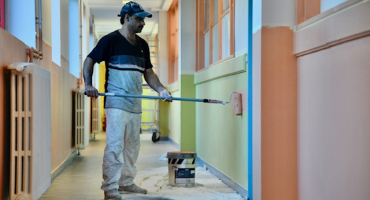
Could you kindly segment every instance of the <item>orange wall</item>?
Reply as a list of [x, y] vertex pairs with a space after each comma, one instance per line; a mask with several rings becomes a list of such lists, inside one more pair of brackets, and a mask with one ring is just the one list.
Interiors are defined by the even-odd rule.
[[261, 34], [261, 180], [262, 184], [261, 193], [263, 200], [296, 200], [298, 195], [297, 192], [297, 68], [296, 59], [293, 54], [293, 31], [288, 27], [274, 27], [272, 28], [262, 27]]

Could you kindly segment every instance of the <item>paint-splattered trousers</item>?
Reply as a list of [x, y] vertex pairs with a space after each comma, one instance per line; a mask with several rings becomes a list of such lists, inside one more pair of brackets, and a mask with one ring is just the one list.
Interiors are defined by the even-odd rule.
[[138, 157], [140, 146], [140, 136], [141, 114], [132, 113], [118, 109], [107, 108], [105, 111], [107, 124], [106, 133], [106, 146], [104, 151], [103, 166], [103, 182], [101, 188], [102, 190], [106, 191], [119, 188], [119, 186], [127, 186], [132, 184], [137, 172], [135, 165]]

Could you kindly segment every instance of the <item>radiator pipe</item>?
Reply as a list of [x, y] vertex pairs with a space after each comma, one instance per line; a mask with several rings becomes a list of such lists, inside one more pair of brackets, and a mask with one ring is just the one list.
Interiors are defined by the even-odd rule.
[[38, 21], [39, 27], [39, 50], [41, 53], [42, 54], [43, 47], [42, 43], [43, 45], [42, 29], [42, 4], [41, 0], [38, 0], [38, 7], [39, 23]]
[[38, 0], [38, 17], [36, 17], [37, 22], [35, 23], [38, 24], [38, 44], [39, 42], [38, 48], [40, 49], [36, 49], [32, 47], [27, 47], [27, 54], [29, 57], [29, 62], [33, 62], [33, 58], [41, 60], [43, 59], [43, 51], [42, 53], [43, 48], [43, 44], [42, 25], [42, 4], [41, 0]]
[[27, 47], [27, 54], [29, 57], [29, 61], [27, 61], [31, 63], [33, 62], [33, 58], [42, 60], [43, 58], [43, 54], [41, 50], [34, 49], [33, 47]]

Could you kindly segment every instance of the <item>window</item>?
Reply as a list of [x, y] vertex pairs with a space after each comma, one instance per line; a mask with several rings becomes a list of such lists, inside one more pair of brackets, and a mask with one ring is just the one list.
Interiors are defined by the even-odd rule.
[[296, 5], [297, 11], [297, 24], [301, 23], [319, 14], [320, 14], [320, 0], [297, 0], [297, 7]]
[[36, 47], [35, 32], [35, 23], [36, 25], [35, 16], [35, 1], [22, 1], [21, 7], [19, 1], [9, 0], [4, 1], [0, 0], [0, 2], [4, 2], [4, 5], [6, 5], [5, 19], [4, 21], [6, 30], [15, 37], [17, 38], [30, 47]]
[[[347, 7], [360, 1], [360, 0], [355, 1], [353, 0], [352, 1], [346, 0], [297, 0], [296, 3], [297, 14], [297, 18], [296, 20], [297, 24], [301, 24], [309, 19], [316, 17], [316, 21], [318, 19], [316, 16], [329, 10], [333, 10], [334, 11], [344, 7]], [[325, 15], [323, 15], [319, 18], [321, 18]]]
[[35, 37], [36, 41], [36, 45], [35, 48], [39, 50], [42, 50], [43, 34], [42, 27], [43, 23], [42, 12], [42, 2], [38, 0], [35, 0], [35, 16], [36, 20], [35, 27], [36, 36]]
[[61, 25], [60, 0], [54, 0], [52, 1], [51, 2], [51, 21], [52, 19], [51, 27], [51, 31], [52, 39], [51, 37], [52, 47], [52, 61], [58, 65], [59, 66], [61, 66]]
[[321, 13], [325, 12], [325, 11], [330, 9], [343, 3], [347, 1], [348, 0], [321, 0], [320, 5], [320, 11]]
[[197, 3], [197, 70], [200, 70], [213, 64], [221, 60], [228, 58], [234, 54], [234, 0], [198, 0]]
[[169, 67], [168, 74], [168, 82], [171, 83], [176, 82], [178, 79], [178, 59], [179, 55], [178, 44], [178, 33], [179, 29], [178, 26], [179, 22], [178, 17], [178, 0], [174, 0], [171, 5], [168, 11], [168, 57], [169, 61], [168, 63]]
[[4, 4], [4, 0], [0, 0], [0, 28], [6, 29], [5, 28], [5, 20], [4, 17], [5, 19], [4, 9], [5, 11]]
[[68, 23], [69, 29], [69, 72], [73, 75], [78, 78], [80, 77], [80, 69], [81, 63], [80, 56], [82, 57], [80, 50], [80, 20], [75, 20], [80, 18], [79, 17], [79, 3], [81, 3], [77, 0], [70, 0], [68, 1], [69, 19]]

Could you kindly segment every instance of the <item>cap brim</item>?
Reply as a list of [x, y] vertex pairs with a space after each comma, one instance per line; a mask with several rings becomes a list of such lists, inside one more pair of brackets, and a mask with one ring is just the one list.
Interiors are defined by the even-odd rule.
[[133, 14], [139, 17], [144, 18], [146, 17], [151, 18], [152, 16], [152, 14], [145, 12], [141, 12]]

